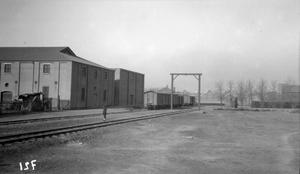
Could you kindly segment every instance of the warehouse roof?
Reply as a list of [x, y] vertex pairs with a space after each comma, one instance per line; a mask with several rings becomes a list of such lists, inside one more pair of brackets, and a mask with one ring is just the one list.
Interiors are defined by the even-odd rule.
[[97, 67], [105, 68], [106, 69], [110, 69], [108, 68], [77, 56], [75, 54], [69, 47], [0, 47], [0, 62], [1, 60], [10, 61], [72, 61]]

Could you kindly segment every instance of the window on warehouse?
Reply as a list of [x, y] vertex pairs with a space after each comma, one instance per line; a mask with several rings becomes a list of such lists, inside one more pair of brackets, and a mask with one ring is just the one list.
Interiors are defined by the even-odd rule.
[[108, 77], [108, 72], [106, 70], [104, 73], [104, 79], [106, 80]]
[[4, 64], [4, 73], [11, 73], [11, 64]]
[[94, 78], [96, 79], [98, 75], [98, 72], [95, 68], [94, 73]]
[[50, 64], [43, 64], [43, 73], [50, 73]]
[[82, 69], [82, 75], [86, 75], [87, 71], [87, 70], [86, 66], [83, 66]]

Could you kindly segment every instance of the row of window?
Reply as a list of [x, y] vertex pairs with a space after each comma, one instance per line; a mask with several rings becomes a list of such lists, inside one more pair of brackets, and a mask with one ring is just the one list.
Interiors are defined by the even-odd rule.
[[[4, 73], [11, 73], [11, 64], [4, 64]], [[43, 73], [50, 73], [50, 64], [43, 64]], [[82, 68], [82, 75], [86, 75], [87, 73], [87, 69], [84, 65]], [[94, 70], [94, 78], [97, 78], [98, 76], [98, 71], [96, 70]], [[108, 74], [105, 70], [104, 75], [104, 79], [107, 79], [108, 78]]]
[[[4, 64], [4, 73], [11, 73], [11, 64]], [[50, 64], [44, 64], [43, 67], [43, 73], [50, 73]]]
[[[11, 64], [4, 64], [4, 73], [11, 73]], [[44, 64], [43, 67], [43, 73], [50, 73], [50, 64]]]
[[[49, 86], [43, 86], [42, 89], [42, 93], [43, 93], [45, 98], [48, 98], [49, 96]], [[86, 96], [86, 92], [85, 88], [82, 88], [81, 91], [81, 101], [85, 101]], [[103, 95], [103, 101], [106, 102], [106, 90], [102, 91], [104, 92]]]
[[[87, 69], [84, 65], [82, 68], [82, 75], [84, 75], [84, 77], [87, 73]], [[98, 70], [95, 69], [94, 72], [94, 78], [97, 78], [98, 76]], [[104, 73], [104, 79], [107, 79], [108, 78], [108, 74], [106, 70]]]
[[[43, 86], [42, 88], [42, 92], [45, 98], [49, 98], [49, 86]], [[85, 101], [86, 96], [86, 92], [85, 88], [82, 88], [81, 91], [81, 101]], [[107, 93], [105, 89], [103, 92], [103, 102], [106, 102], [106, 93]]]

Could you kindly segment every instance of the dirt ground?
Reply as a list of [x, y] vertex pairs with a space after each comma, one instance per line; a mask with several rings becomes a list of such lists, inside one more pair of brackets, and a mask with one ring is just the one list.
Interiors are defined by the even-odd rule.
[[[199, 174], [253, 174], [299, 174], [299, 154], [299, 113], [280, 112], [226, 111], [215, 111], [209, 110], [205, 115], [197, 111], [191, 113], [148, 120], [119, 125], [56, 137], [38, 141], [1, 147], [0, 166], [1, 173], [62, 173], [113, 174], [124, 173], [130, 174], [134, 173], [153, 174], [167, 173], [172, 174], [192, 173]], [[34, 171], [30, 165], [27, 171], [20, 171], [20, 162], [29, 162], [36, 159]]]

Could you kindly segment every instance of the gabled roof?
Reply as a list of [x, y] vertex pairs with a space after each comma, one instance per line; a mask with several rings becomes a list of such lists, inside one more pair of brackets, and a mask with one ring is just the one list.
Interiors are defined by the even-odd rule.
[[201, 92], [201, 96], [209, 94], [213, 94], [214, 93], [210, 90], [206, 91], [208, 92], [202, 93]]
[[183, 90], [182, 93], [184, 95], [190, 95], [191, 93], [185, 90]]
[[151, 91], [155, 92], [159, 91], [159, 88], [150, 88], [147, 90], [145, 91]]
[[167, 85], [166, 87], [159, 90], [158, 93], [171, 93], [171, 89], [170, 88], [169, 89]]
[[103, 66], [77, 56], [75, 54], [69, 47], [0, 47], [0, 61], [71, 61], [89, 65], [102, 68], [109, 69], [109, 68]]

